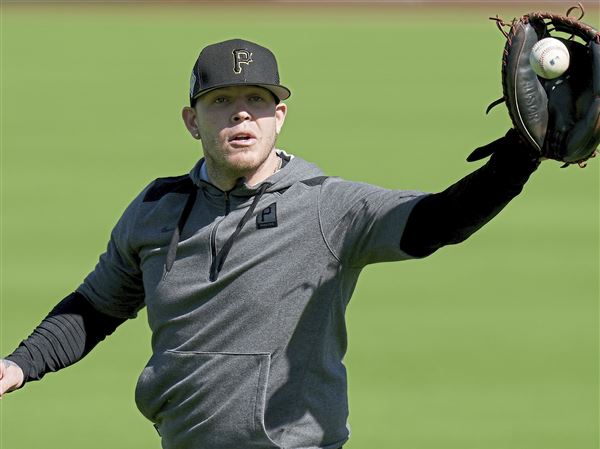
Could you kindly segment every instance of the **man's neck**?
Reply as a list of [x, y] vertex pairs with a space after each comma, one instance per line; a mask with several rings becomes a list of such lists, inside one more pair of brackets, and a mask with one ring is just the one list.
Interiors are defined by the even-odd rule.
[[216, 169], [210, 162], [205, 159], [203, 168], [208, 177], [207, 181], [210, 182], [221, 190], [226, 191], [233, 189], [239, 179], [244, 178], [247, 185], [254, 186], [260, 183], [275, 173], [281, 168], [282, 160], [280, 156], [273, 150], [263, 164], [255, 170], [247, 172], [230, 172]]

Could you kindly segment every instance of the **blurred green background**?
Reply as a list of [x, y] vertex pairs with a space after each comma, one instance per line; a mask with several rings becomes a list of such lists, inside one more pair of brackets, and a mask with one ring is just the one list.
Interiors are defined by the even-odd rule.
[[[440, 191], [478, 166], [464, 162], [468, 152], [502, 135], [511, 124], [502, 105], [485, 117], [484, 108], [500, 95], [500, 58], [504, 39], [487, 18], [497, 13], [507, 18], [540, 8], [535, 4], [446, 7], [322, 7], [194, 6], [164, 3], [143, 5], [3, 5], [1, 23], [1, 354], [10, 353], [56, 302], [77, 287], [104, 248], [110, 231], [125, 206], [152, 178], [186, 173], [202, 153], [198, 143], [188, 136], [179, 116], [186, 99], [190, 70], [201, 46], [237, 36], [267, 45], [278, 56], [283, 84], [292, 87], [288, 119], [278, 146], [320, 165], [327, 173], [392, 188]], [[346, 361], [349, 373], [351, 439], [347, 449], [598, 449], [599, 160], [583, 170], [546, 161], [516, 200], [492, 222], [461, 246], [444, 248], [427, 260], [371, 266], [364, 272], [348, 311], [350, 349]], [[144, 314], [125, 325], [80, 363], [0, 400], [1, 449], [160, 448], [154, 428], [136, 410], [132, 396], [136, 380], [150, 353], [149, 333]], [[598, 27], [598, 9], [588, 11], [587, 21]]]

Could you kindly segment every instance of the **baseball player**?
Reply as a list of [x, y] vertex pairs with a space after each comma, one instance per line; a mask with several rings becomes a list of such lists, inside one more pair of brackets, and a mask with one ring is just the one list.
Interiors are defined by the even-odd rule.
[[362, 269], [368, 264], [426, 257], [444, 245], [460, 243], [481, 227], [519, 193], [540, 162], [540, 155], [511, 132], [492, 144], [495, 151], [486, 164], [442, 192], [433, 194], [387, 189], [326, 176], [315, 165], [275, 147], [286, 117], [289, 90], [280, 83], [275, 56], [266, 48], [238, 38], [204, 47], [193, 68], [190, 86], [190, 105], [183, 108], [183, 120], [192, 137], [201, 141], [204, 157], [185, 175], [154, 180], [131, 203], [113, 229], [105, 254], [79, 287], [60, 302], [22, 344], [0, 363], [0, 395], [79, 361], [126, 320], [146, 306], [154, 351], [138, 380], [135, 399], [139, 410], [155, 425], [165, 449], [300, 448], [338, 449], [349, 439], [346, 372], [342, 361], [346, 350], [345, 310]]

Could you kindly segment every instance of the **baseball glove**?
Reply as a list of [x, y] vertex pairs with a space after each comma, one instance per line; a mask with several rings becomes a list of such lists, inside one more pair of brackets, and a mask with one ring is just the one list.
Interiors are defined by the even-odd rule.
[[[485, 113], [498, 104], [505, 102], [511, 119], [518, 135], [538, 152], [540, 157], [564, 162], [566, 166], [576, 163], [585, 167], [585, 160], [595, 156], [600, 139], [600, 33], [580, 20], [584, 14], [583, 5], [579, 5], [568, 10], [565, 16], [544, 12], [531, 12], [507, 24], [499, 17], [492, 18], [506, 39], [502, 60], [502, 77], [503, 97], [490, 105]], [[570, 54], [570, 64], [565, 73], [555, 79], [545, 79], [537, 76], [530, 64], [529, 58], [532, 48], [539, 40], [549, 37], [557, 38], [566, 46]], [[467, 158], [470, 162], [490, 155], [496, 146], [488, 145], [477, 149]], [[582, 11], [579, 19], [568, 15], [575, 9]], [[504, 31], [505, 26], [511, 27], [508, 32]]]

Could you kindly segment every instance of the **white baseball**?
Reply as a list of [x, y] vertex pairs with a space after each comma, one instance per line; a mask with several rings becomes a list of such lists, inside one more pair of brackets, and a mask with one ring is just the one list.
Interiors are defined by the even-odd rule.
[[560, 40], [548, 37], [540, 40], [534, 45], [529, 56], [529, 61], [532, 68], [537, 75], [545, 79], [553, 79], [562, 75], [569, 68], [570, 56], [567, 48]]

